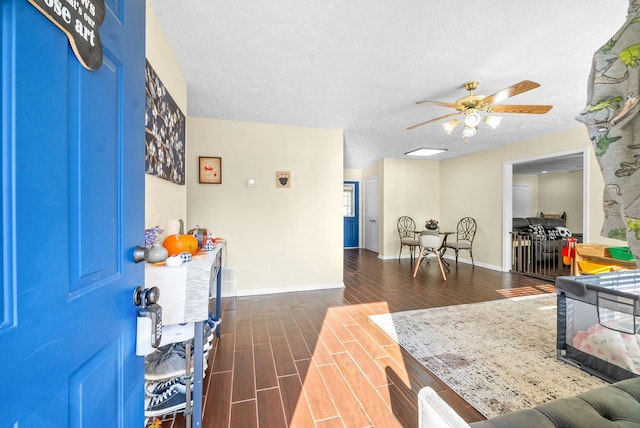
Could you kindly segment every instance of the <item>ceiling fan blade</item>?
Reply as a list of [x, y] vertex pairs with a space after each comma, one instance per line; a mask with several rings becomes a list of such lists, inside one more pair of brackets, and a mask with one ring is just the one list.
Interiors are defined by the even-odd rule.
[[553, 105], [494, 105], [487, 108], [487, 112], [492, 113], [511, 113], [534, 114], [543, 114], [547, 112], [552, 109]]
[[508, 98], [531, 90], [536, 88], [541, 85], [537, 83], [529, 80], [524, 80], [511, 86], [486, 97], [482, 100], [485, 105], [491, 105], [502, 101]]
[[459, 112], [454, 112], [456, 113], [451, 113], [440, 117], [429, 120], [406, 128], [408, 130], [412, 130], [418, 127], [434, 122], [453, 116], [460, 114]]
[[445, 102], [435, 101], [425, 100], [423, 101], [419, 101], [415, 103], [418, 104], [429, 104], [443, 107], [456, 108], [458, 107], [454, 104]]

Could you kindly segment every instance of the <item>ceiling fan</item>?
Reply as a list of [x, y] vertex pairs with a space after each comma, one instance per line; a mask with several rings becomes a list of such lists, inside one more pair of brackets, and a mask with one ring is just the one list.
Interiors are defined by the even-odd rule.
[[[475, 135], [479, 124], [483, 121], [494, 130], [503, 118], [491, 115], [493, 113], [545, 114], [554, 106], [548, 105], [495, 105], [506, 99], [539, 87], [538, 83], [528, 80], [524, 80], [488, 96], [473, 94], [479, 85], [480, 81], [471, 81], [464, 83], [463, 87], [470, 92], [468, 96], [463, 97], [452, 103], [426, 100], [416, 102], [416, 104], [426, 104], [452, 108], [457, 111], [406, 128], [411, 130], [427, 124], [462, 114], [464, 115], [463, 122], [464, 126], [463, 135], [465, 142], [467, 138]], [[450, 134], [459, 122], [456, 118], [443, 124], [445, 131]], [[478, 112], [485, 112], [490, 114], [482, 116]]]

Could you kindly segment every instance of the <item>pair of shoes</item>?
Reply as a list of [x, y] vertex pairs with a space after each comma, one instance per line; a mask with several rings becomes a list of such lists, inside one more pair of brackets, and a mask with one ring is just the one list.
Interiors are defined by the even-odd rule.
[[[152, 358], [146, 360], [145, 369], [145, 380], [159, 380], [186, 375], [186, 351], [184, 343], [177, 344], [172, 344], [168, 349], [161, 351], [159, 350], [151, 354]], [[208, 362], [204, 358], [203, 365], [203, 375], [208, 366]], [[193, 371], [194, 359], [192, 355], [191, 362], [191, 372]]]
[[177, 344], [174, 343], [170, 343], [159, 347], [151, 353], [145, 356], [145, 367], [150, 364], [154, 363], [161, 358], [168, 352]]
[[[148, 397], [154, 397], [157, 395], [162, 395], [166, 391], [176, 385], [178, 385], [180, 389], [184, 388], [185, 392], [187, 388], [187, 379], [183, 376], [177, 376], [170, 379], [162, 381], [154, 382], [145, 382], [144, 387], [144, 394]], [[193, 391], [193, 378], [191, 378], [191, 388]]]
[[186, 408], [186, 385], [175, 384], [167, 389], [159, 395], [156, 395], [149, 399], [145, 407], [145, 417], [150, 417], [162, 415], [182, 410]]
[[185, 350], [183, 346], [178, 346], [178, 344], [173, 344], [165, 351], [159, 350], [149, 355], [154, 357], [146, 360], [145, 369], [145, 378], [148, 380], [156, 380], [174, 377], [186, 374]]

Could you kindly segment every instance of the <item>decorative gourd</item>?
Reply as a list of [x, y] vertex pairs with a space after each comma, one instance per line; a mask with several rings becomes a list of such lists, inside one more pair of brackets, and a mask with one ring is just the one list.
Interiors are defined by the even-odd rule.
[[163, 247], [167, 249], [169, 257], [174, 256], [182, 252], [189, 252], [194, 255], [198, 249], [198, 242], [195, 236], [187, 234], [184, 234], [183, 221], [180, 219], [180, 234], [167, 236], [163, 242]]
[[170, 235], [163, 240], [163, 247], [167, 249], [169, 257], [174, 256], [182, 252], [189, 252], [194, 255], [198, 249], [198, 244], [197, 240], [194, 236], [186, 234]]
[[201, 228], [197, 225], [192, 229], [187, 232], [187, 233], [196, 237], [198, 245], [198, 248], [203, 248], [210, 238], [214, 238], [213, 237], [207, 228]]

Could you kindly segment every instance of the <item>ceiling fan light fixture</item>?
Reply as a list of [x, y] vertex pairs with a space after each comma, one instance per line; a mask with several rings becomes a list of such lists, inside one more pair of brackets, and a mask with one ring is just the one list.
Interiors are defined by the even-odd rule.
[[465, 126], [470, 128], [474, 128], [478, 126], [482, 120], [481, 116], [477, 112], [476, 110], [471, 110], [465, 114], [464, 123]]
[[465, 126], [464, 130], [463, 131], [463, 137], [466, 138], [471, 137], [475, 135], [477, 131], [477, 128], [475, 127]]
[[424, 148], [419, 148], [406, 153], [404, 154], [410, 156], [414, 156], [425, 157], [435, 155], [447, 151], [447, 149]]
[[479, 95], [474, 95], [473, 91], [478, 87], [479, 81], [466, 82], [463, 86], [469, 93], [469, 95], [458, 99], [455, 103], [429, 100], [419, 101], [415, 104], [426, 104], [454, 109], [455, 113], [446, 114], [414, 125], [407, 128], [409, 130], [438, 121], [462, 114], [463, 118], [459, 120], [450, 120], [442, 125], [447, 134], [451, 134], [461, 121], [464, 126], [462, 134], [466, 145], [468, 138], [476, 135], [480, 123], [484, 121], [491, 129], [496, 129], [502, 118], [498, 116], [493, 116], [492, 112], [503, 113], [544, 114], [551, 109], [553, 105], [494, 105], [506, 99], [539, 87], [538, 83], [528, 80], [523, 80], [489, 96]]
[[442, 125], [444, 129], [447, 134], [451, 134], [454, 129], [458, 126], [459, 122], [457, 119], [454, 119], [450, 121], [443, 124]]
[[502, 117], [489, 115], [484, 117], [484, 122], [490, 127], [495, 130], [500, 123], [502, 119]]

